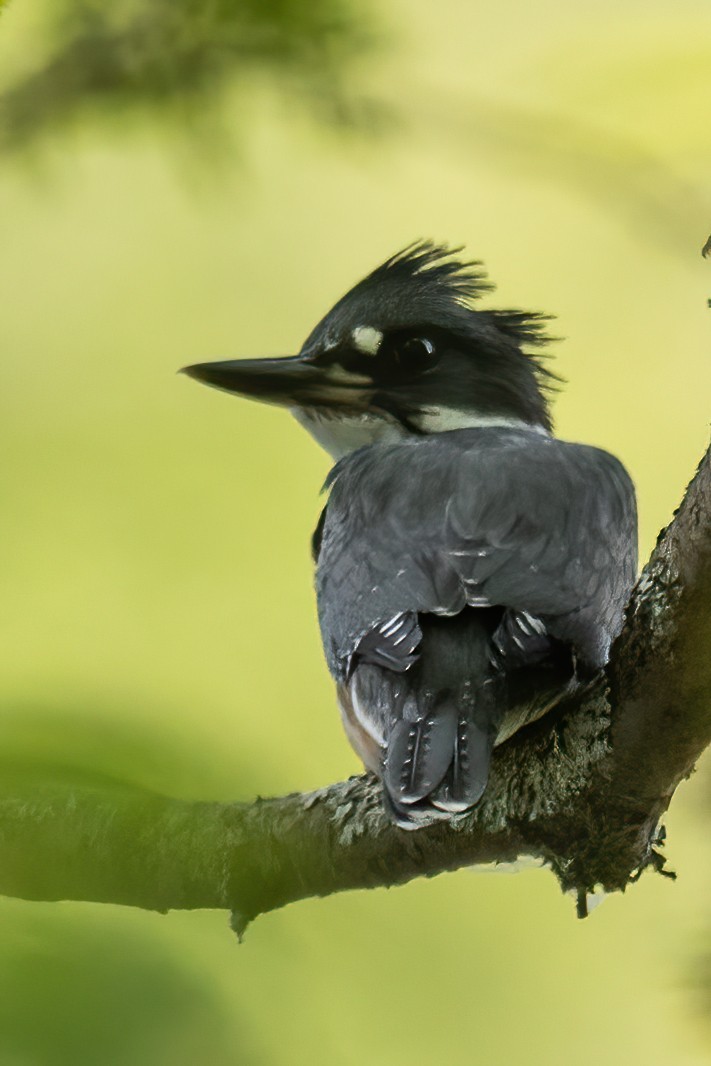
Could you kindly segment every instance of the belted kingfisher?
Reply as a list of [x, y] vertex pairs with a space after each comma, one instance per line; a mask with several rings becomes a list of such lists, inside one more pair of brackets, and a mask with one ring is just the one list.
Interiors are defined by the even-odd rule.
[[553, 437], [548, 395], [557, 378], [527, 349], [545, 343], [544, 315], [476, 308], [476, 300], [490, 288], [479, 262], [463, 262], [448, 248], [421, 241], [394, 255], [343, 296], [309, 335], [297, 357], [203, 363], [185, 368], [187, 374], [220, 389], [287, 408], [336, 461], [325, 484], [330, 493], [313, 538], [320, 628], [328, 667], [335, 680], [344, 727], [349, 740], [367, 768], [381, 779], [386, 810], [394, 822], [407, 830], [457, 816], [475, 805], [486, 788], [492, 750], [604, 666], [637, 572], [637, 534], [634, 486], [621, 463], [608, 452]]

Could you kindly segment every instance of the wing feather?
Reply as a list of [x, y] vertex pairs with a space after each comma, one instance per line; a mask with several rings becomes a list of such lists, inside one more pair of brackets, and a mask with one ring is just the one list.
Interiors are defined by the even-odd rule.
[[[600, 449], [560, 441], [534, 431], [490, 428], [460, 430], [394, 445], [369, 447], [344, 458], [334, 470], [322, 532], [317, 581], [320, 620], [329, 667], [339, 681], [345, 678], [359, 647], [377, 661], [392, 654], [392, 638], [381, 629], [390, 618], [425, 613], [452, 615], [469, 606], [500, 605], [538, 618], [552, 636], [573, 645], [583, 660], [600, 666], [621, 623], [622, 612], [636, 572], [636, 511], [633, 485], [617, 459]], [[399, 664], [406, 669], [416, 649], [409, 638]]]

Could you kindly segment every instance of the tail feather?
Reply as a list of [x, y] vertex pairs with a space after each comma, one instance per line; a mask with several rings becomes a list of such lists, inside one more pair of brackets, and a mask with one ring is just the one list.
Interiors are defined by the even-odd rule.
[[446, 777], [439, 788], [433, 792], [430, 798], [433, 805], [439, 809], [451, 813], [460, 813], [472, 807], [478, 802], [486, 788], [494, 742], [494, 732], [490, 729], [483, 729], [467, 715], [459, 715], [452, 762]]
[[457, 713], [454, 707], [444, 704], [413, 720], [403, 717], [394, 724], [388, 738], [387, 751], [384, 766], [384, 783], [394, 801], [398, 804], [413, 804], [422, 800], [440, 785], [451, 764], [457, 736]]
[[448, 820], [452, 814], [434, 807], [426, 800], [419, 803], [410, 805], [398, 803], [389, 792], [386, 786], [382, 791], [383, 805], [389, 820], [400, 828], [411, 831], [429, 826], [435, 823]]
[[467, 713], [457, 714], [452, 707], [441, 707], [416, 723], [400, 719], [393, 728], [389, 741], [383, 775], [385, 808], [391, 820], [404, 829], [415, 829], [469, 810], [479, 801], [486, 787], [494, 742], [494, 730], [481, 728]]
[[[559, 664], [553, 655], [554, 647], [543, 661], [537, 644], [532, 665], [520, 662], [526, 640], [540, 637], [532, 619], [522, 619], [533, 632], [510, 626], [511, 646], [493, 639], [502, 629], [503, 608], [469, 608], [454, 617], [396, 615], [378, 628], [376, 636], [361, 641], [340, 701], [349, 737], [366, 764], [382, 779], [387, 814], [400, 827], [413, 829], [456, 816], [476, 806], [486, 789], [494, 744], [502, 741], [502, 730], [515, 729], [550, 706], [553, 696], [559, 697], [571, 675], [569, 655]], [[545, 683], [545, 702], [538, 709], [541, 676]], [[422, 639], [415, 649], [411, 643], [416, 630]]]

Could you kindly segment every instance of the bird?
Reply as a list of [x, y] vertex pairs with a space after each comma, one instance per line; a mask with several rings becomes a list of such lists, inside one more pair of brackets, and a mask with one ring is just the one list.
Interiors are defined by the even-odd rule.
[[385, 813], [403, 831], [465, 817], [485, 795], [494, 749], [555, 707], [604, 669], [637, 573], [637, 526], [635, 486], [621, 462], [607, 451], [554, 436], [550, 400], [562, 381], [547, 365], [547, 314], [481, 308], [480, 299], [494, 290], [480, 261], [461, 258], [463, 249], [419, 240], [390, 257], [347, 292], [318, 323], [295, 356], [200, 363], [183, 368], [191, 378], [234, 394], [287, 408], [334, 460], [324, 487], [327, 498], [312, 540], [319, 622], [326, 662], [333, 678], [345, 734], [367, 770], [380, 780]]

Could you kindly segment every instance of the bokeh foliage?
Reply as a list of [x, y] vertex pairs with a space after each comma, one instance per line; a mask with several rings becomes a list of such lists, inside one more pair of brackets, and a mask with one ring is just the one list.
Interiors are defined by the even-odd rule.
[[108, 5], [90, 0], [59, 0], [54, 7], [45, 58], [33, 69], [18, 75], [0, 94], [1, 138], [6, 147], [23, 145], [49, 130], [55, 132], [78, 116], [101, 108], [105, 113], [147, 111], [187, 121], [196, 127], [212, 125], [227, 84], [259, 75], [275, 79], [285, 92], [301, 94], [320, 117], [341, 123], [358, 122], [367, 115], [367, 102], [351, 89], [348, 78], [354, 60], [375, 45], [368, 14], [353, 0], [180, 0], [126, 0]]

